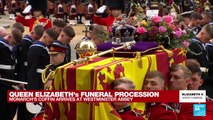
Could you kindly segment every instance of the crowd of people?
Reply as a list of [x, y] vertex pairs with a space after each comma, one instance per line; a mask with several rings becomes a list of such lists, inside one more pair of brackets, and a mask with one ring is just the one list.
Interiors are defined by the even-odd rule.
[[[109, 39], [110, 28], [113, 23], [122, 19], [124, 11], [127, 11], [125, 6], [131, 5], [124, 1], [116, 0], [85, 1], [83, 2], [77, 0], [71, 1], [57, 1], [31, 0], [26, 3], [32, 6], [31, 10], [24, 5], [25, 0], [16, 1], [8, 0], [9, 13], [13, 15], [15, 8], [20, 8], [19, 12], [16, 16], [10, 15], [10, 19], [15, 18], [16, 22], [11, 28], [9, 32], [4, 28], [0, 26], [0, 78], [4, 78], [16, 81], [28, 82], [27, 86], [23, 84], [0, 81], [0, 104], [2, 105], [0, 109], [0, 116], [2, 120], [13, 120], [18, 108], [17, 117], [18, 120], [30, 120], [35, 116], [27, 110], [25, 103], [7, 103], [7, 90], [49, 90], [52, 86], [54, 79], [54, 69], [71, 61], [71, 53], [70, 42], [75, 36], [75, 31], [71, 25], [82, 24], [82, 16], [84, 16], [86, 25], [93, 23], [89, 28], [89, 33], [88, 37], [97, 45], [102, 44]], [[165, 83], [165, 78], [160, 71], [148, 71], [144, 80], [143, 90], [199, 90], [201, 89], [206, 90], [207, 96], [206, 117], [196, 117], [196, 120], [213, 120], [213, 113], [212, 109], [213, 103], [211, 98], [213, 97], [213, 21], [213, 17], [209, 6], [209, 1], [204, 2], [200, 1], [201, 4], [205, 5], [206, 9], [201, 9], [201, 6], [196, 6], [195, 2], [185, 3], [159, 0], [158, 2], [162, 2], [168, 5], [180, 5], [185, 13], [176, 14], [175, 21], [180, 28], [186, 30], [190, 31], [193, 35], [189, 45], [189, 50], [186, 55], [187, 59], [185, 65], [175, 65], [171, 66], [169, 83]], [[142, 120], [146, 118], [150, 120], [189, 120], [194, 119], [193, 112], [193, 104], [189, 104], [152, 102], [153, 103], [146, 103], [146, 107], [144, 115], [131, 110], [130, 103], [112, 103], [116, 110], [123, 120], [135, 119]], [[112, 83], [112, 90], [135, 90], [135, 85], [129, 78], [119, 78]], [[157, 1], [143, 0], [134, 1], [135, 3], [139, 3], [143, 9], [146, 7], [153, 8], [152, 3]], [[196, 11], [185, 11], [193, 9], [182, 6], [192, 4], [196, 7]], [[4, 10], [6, 3], [2, 0], [0, 5], [2, 14], [5, 14]], [[29, 27], [29, 33], [22, 38], [24, 31], [24, 26]], [[56, 18], [52, 21], [48, 17], [52, 12]], [[26, 17], [31, 13], [33, 14], [30, 18]], [[138, 11], [134, 11], [132, 15], [137, 14]], [[162, 12], [158, 14], [166, 14], [166, 12]], [[106, 26], [107, 30], [102, 27]], [[67, 19], [70, 23], [67, 24]], [[104, 5], [105, 2], [109, 4]], [[23, 7], [16, 7], [18, 6], [25, 6]], [[48, 5], [48, 11], [46, 9]], [[168, 84], [170, 86], [164, 86]]]

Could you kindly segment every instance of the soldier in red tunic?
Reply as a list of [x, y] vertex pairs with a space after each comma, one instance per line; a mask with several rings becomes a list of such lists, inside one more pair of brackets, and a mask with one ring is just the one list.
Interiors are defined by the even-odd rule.
[[108, 0], [108, 6], [111, 11], [111, 14], [106, 18], [102, 18], [101, 15], [104, 11], [106, 8], [106, 6], [103, 6], [97, 10], [93, 18], [93, 22], [101, 25], [107, 26], [107, 29], [110, 30], [110, 28], [113, 23], [114, 22], [118, 20], [120, 20], [120, 18], [122, 14], [122, 13], [124, 10], [124, 0]]
[[0, 0], [0, 9], [1, 15], [4, 15], [4, 8], [5, 4], [4, 6], [4, 0]]
[[86, 4], [85, 11], [85, 18], [86, 22], [85, 20], [85, 25], [91, 25], [89, 24], [93, 23], [92, 17], [93, 19], [94, 14], [98, 7], [95, 1], [91, 0], [89, 0], [84, 4]]
[[178, 114], [178, 120], [213, 120], [213, 101], [212, 99], [207, 97], [206, 99], [206, 103], [203, 104], [206, 104], [206, 115], [204, 116], [194, 116], [193, 113], [193, 105], [196, 104], [200, 104], [198, 103], [182, 103], [180, 107], [180, 112]]
[[75, 19], [77, 16], [77, 7], [79, 3], [77, 3], [79, 2], [75, 0], [74, 2], [73, 0], [69, 6], [69, 7], [68, 11], [69, 9], [68, 14], [70, 21], [70, 23], [68, 24], [72, 25], [76, 25], [76, 23]]
[[52, 27], [52, 23], [50, 19], [45, 18], [45, 15], [47, 11], [47, 1], [45, 0], [33, 0], [28, 3], [32, 6], [31, 12], [32, 10], [33, 16], [33, 17], [29, 19], [26, 19], [25, 16], [27, 14], [19, 13], [21, 14], [17, 16], [16, 21], [16, 22], [20, 22], [21, 23], [25, 26], [28, 26], [29, 27], [29, 31], [32, 31], [33, 27], [38, 24], [43, 25], [45, 29], [51, 28]]
[[[122, 120], [145, 120], [141, 114], [142, 113], [139, 113], [133, 110], [131, 110], [130, 103], [126, 102], [114, 102], [112, 103], [116, 110], [120, 116]], [[126, 78], [120, 78], [116, 80], [112, 83], [112, 86], [113, 90], [133, 90], [135, 89], [135, 85], [134, 84], [130, 79]]]
[[67, 0], [55, 0], [54, 11], [55, 17], [63, 20], [66, 22], [68, 22], [67, 18], [68, 20], [68, 16], [69, 12], [68, 13], [69, 9], [69, 4]]
[[[148, 119], [149, 120], [155, 120], [159, 119], [166, 120], [177, 120], [177, 115], [172, 107], [165, 103], [147, 103], [146, 110], [146, 116]], [[162, 73], [161, 73], [157, 71], [150, 71], [152, 72], [148, 72], [144, 81], [144, 84], [143, 89], [146, 90], [164, 90], [165, 88], [165, 79]]]
[[[193, 104], [199, 104], [197, 103], [182, 103], [180, 107], [180, 112], [178, 114], [178, 119], [181, 120], [212, 120], [213, 118], [213, 100], [211, 98], [207, 97], [206, 100], [206, 116], [193, 116]], [[200, 65], [196, 60], [192, 59], [188, 59], [186, 62], [186, 67], [190, 70], [192, 74], [190, 79], [191, 81], [188, 86], [187, 85], [188, 90], [198, 90], [199, 88], [203, 83], [203, 79], [201, 78], [202, 74], [202, 72], [200, 68]]]
[[55, 0], [54, 3], [54, 14], [56, 18], [64, 19], [64, 13], [63, 4], [63, 0], [62, 1], [60, 0]]
[[15, 18], [16, 9], [18, 9], [18, 1], [16, 0], [8, 0], [7, 3], [8, 10], [9, 14], [9, 19], [13, 20], [12, 19], [14, 20]]

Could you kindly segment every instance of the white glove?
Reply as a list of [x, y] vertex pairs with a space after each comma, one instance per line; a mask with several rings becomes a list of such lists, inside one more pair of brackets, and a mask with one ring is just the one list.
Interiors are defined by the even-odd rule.
[[24, 10], [22, 13], [26, 14], [29, 13], [32, 8], [31, 4], [30, 6], [29, 4]]
[[101, 6], [96, 12], [97, 13], [101, 14], [99, 13], [104, 13], [104, 12], [106, 9], [106, 5]]

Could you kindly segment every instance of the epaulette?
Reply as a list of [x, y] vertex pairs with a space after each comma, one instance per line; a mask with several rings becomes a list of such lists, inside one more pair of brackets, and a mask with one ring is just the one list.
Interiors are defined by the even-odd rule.
[[44, 84], [50, 79], [53, 79], [55, 74], [54, 70], [49, 70], [53, 65], [54, 64], [50, 64], [48, 65], [47, 65], [45, 69], [43, 71], [41, 77], [42, 75], [42, 80]]
[[45, 69], [49, 68], [49, 67], [53, 65], [51, 64], [49, 64], [45, 66]]
[[175, 111], [172, 107], [167, 104], [163, 103], [159, 104], [163, 106], [166, 108], [166, 111], [171, 111], [175, 112]]

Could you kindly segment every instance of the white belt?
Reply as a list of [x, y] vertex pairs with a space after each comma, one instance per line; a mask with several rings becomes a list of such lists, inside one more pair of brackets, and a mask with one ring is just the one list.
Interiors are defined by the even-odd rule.
[[29, 64], [26, 62], [24, 62], [24, 66], [27, 66]]
[[43, 69], [37, 69], [37, 73], [42, 73], [43, 71]]
[[14, 70], [15, 66], [10, 65], [6, 65], [0, 64], [0, 69], [9, 70]]
[[202, 67], [200, 67], [200, 70], [203, 72], [208, 72], [208, 68]]

